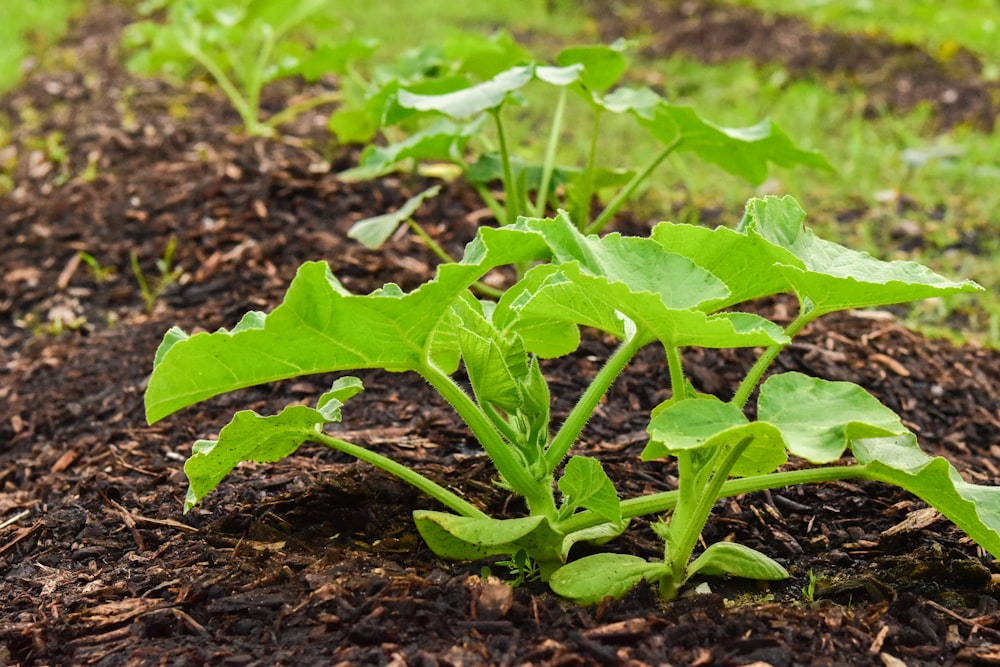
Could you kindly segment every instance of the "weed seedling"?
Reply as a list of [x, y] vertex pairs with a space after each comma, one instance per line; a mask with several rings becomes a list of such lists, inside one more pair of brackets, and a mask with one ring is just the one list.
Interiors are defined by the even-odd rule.
[[175, 251], [177, 241], [175, 236], [171, 236], [162, 257], [155, 262], [159, 275], [151, 280], [147, 278], [140, 265], [138, 254], [134, 250], [131, 254], [131, 266], [145, 304], [147, 312], [153, 312], [160, 298], [167, 288], [179, 279], [183, 272], [183, 268], [173, 266], [173, 255]]

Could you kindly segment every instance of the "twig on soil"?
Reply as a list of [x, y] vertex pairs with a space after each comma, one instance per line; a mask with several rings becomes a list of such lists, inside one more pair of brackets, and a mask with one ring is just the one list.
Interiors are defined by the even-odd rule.
[[30, 515], [30, 510], [24, 510], [10, 518], [0, 523], [0, 529], [6, 528], [8, 526], [18, 522], [20, 520]]
[[973, 633], [980, 632], [985, 633], [994, 637], [1000, 638], [1000, 631], [980, 625], [975, 619], [968, 619], [953, 611], [931, 600], [923, 600], [924, 604], [970, 627]]

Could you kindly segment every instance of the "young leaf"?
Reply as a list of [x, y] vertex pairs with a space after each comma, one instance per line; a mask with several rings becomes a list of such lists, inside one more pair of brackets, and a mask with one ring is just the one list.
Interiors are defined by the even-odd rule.
[[598, 460], [589, 457], [573, 456], [567, 463], [563, 475], [559, 481], [558, 486], [564, 497], [563, 512], [567, 515], [579, 507], [591, 510], [612, 524], [621, 524], [622, 518], [619, 497], [612, 482]]
[[529, 362], [524, 345], [516, 334], [504, 335], [484, 316], [480, 307], [478, 311], [464, 301], [456, 302], [455, 309], [460, 322], [458, 329], [458, 337], [469, 380], [477, 399], [481, 405], [495, 405], [509, 413], [515, 413], [523, 403], [521, 384], [528, 376]]
[[425, 200], [436, 196], [440, 191], [440, 186], [435, 185], [412, 197], [394, 212], [364, 219], [357, 222], [348, 230], [347, 235], [371, 249], [377, 249], [394, 233], [399, 226], [411, 218]]
[[811, 231], [803, 227], [805, 213], [792, 197], [769, 197], [749, 201], [743, 220], [737, 230], [763, 241], [761, 248], [780, 269], [801, 300], [808, 299], [812, 304], [815, 316], [840, 310], [869, 307], [965, 292], [982, 291], [982, 287], [971, 281], [953, 282], [915, 262], [878, 260], [867, 253], [855, 251], [819, 238]]
[[855, 458], [864, 469], [863, 477], [896, 485], [916, 495], [947, 517], [995, 558], [1000, 558], [1000, 487], [973, 485], [964, 481], [952, 465], [942, 457], [932, 458], [923, 453], [912, 433], [894, 437], [856, 440], [850, 445]]
[[669, 568], [661, 563], [652, 563], [642, 558], [625, 554], [603, 553], [585, 557], [562, 566], [552, 574], [549, 580], [550, 587], [556, 594], [574, 601], [579, 604], [594, 604], [606, 598], [619, 599], [644, 580], [655, 580], [670, 573]]
[[319, 410], [300, 405], [287, 407], [277, 415], [265, 417], [248, 410], [238, 412], [229, 424], [222, 429], [217, 440], [199, 440], [194, 444], [192, 454], [183, 468], [190, 482], [184, 509], [185, 513], [217, 486], [239, 463], [246, 461], [265, 463], [277, 461], [290, 455], [302, 444], [315, 436], [318, 428], [325, 424], [340, 421], [343, 402], [363, 389], [358, 378], [341, 378], [319, 399]]
[[711, 576], [730, 575], [753, 580], [782, 580], [790, 576], [786, 569], [768, 556], [738, 543], [718, 542], [712, 544], [687, 567], [687, 577], [699, 574]]
[[657, 412], [649, 424], [650, 440], [642, 453], [642, 460], [651, 460], [673, 455], [682, 450], [703, 450], [707, 452], [738, 443], [748, 437], [752, 440], [730, 471], [730, 475], [738, 477], [771, 473], [787, 461], [786, 446], [780, 431], [772, 425], [762, 422], [749, 422], [741, 410], [735, 405], [712, 398], [693, 398], [676, 402]]
[[859, 439], [903, 434], [908, 432], [897, 415], [858, 385], [848, 382], [833, 382], [793, 372], [770, 376], [761, 387], [758, 402], [758, 419], [769, 423], [778, 428], [787, 443], [790, 452], [813, 463], [826, 463], [838, 459], [852, 442]]

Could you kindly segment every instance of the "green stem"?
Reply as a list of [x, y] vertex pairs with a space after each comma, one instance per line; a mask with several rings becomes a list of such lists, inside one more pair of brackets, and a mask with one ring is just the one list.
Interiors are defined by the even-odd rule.
[[[406, 220], [406, 223], [411, 230], [420, 237], [432, 252], [436, 256], [445, 263], [457, 263], [457, 260], [452, 257], [418, 224], [410, 218]], [[503, 294], [503, 290], [489, 286], [481, 281], [477, 281], [471, 286], [483, 295], [497, 299]]]
[[580, 398], [548, 447], [545, 454], [546, 469], [551, 473], [564, 458], [591, 416], [598, 403], [620, 373], [642, 347], [648, 342], [648, 338], [636, 331], [629, 340], [623, 341], [616, 351], [609, 357], [597, 375]]
[[490, 518], [486, 514], [456, 494], [418, 473], [382, 455], [367, 449], [322, 433], [310, 433], [309, 437], [324, 445], [366, 462], [408, 483], [462, 516], [481, 519]]
[[672, 399], [679, 400], [687, 398], [687, 394], [682, 357], [679, 349], [675, 346], [665, 347], [665, 351], [670, 375]]
[[588, 233], [600, 233], [618, 211], [631, 196], [639, 185], [648, 178], [653, 171], [681, 144], [683, 134], [679, 134], [677, 138], [665, 147], [639, 172], [633, 177], [605, 208], [602, 212], [584, 231]]
[[600, 108], [595, 108], [592, 131], [586, 168], [582, 181], [583, 186], [579, 196], [579, 204], [582, 208], [576, 219], [578, 228], [582, 229], [589, 228], [590, 218], [590, 203], [594, 192], [596, 161], [598, 146], [599, 129], [602, 116]]
[[[678, 586], [685, 580], [685, 574], [691, 555], [724, 484], [728, 479], [730, 471], [753, 440], [752, 435], [744, 438], [734, 446], [728, 448], [718, 456], [712, 457], [710, 481], [704, 487], [698, 479], [701, 472], [691, 465], [689, 470], [679, 472], [680, 501], [670, 519], [670, 529], [665, 547], [665, 562], [670, 565], [672, 572], [670, 579], [671, 585]], [[693, 506], [688, 506], [687, 501], [694, 501]], [[693, 452], [680, 452], [690, 456]], [[685, 491], [686, 482], [689, 486]]]
[[505, 221], [500, 221], [502, 225], [514, 224], [519, 214], [519, 197], [517, 184], [514, 177], [506, 135], [500, 114], [500, 109], [496, 108], [490, 112], [494, 119], [497, 132], [502, 167], [505, 195]]
[[[727, 480], [720, 488], [718, 498], [732, 497], [769, 489], [774, 489], [807, 484], [866, 477], [864, 468], [857, 465], [848, 465], [777, 472], [767, 474]], [[623, 519], [665, 512], [676, 507], [679, 497], [677, 489], [633, 498], [622, 501], [621, 506]], [[559, 530], [566, 534], [600, 525], [607, 521], [591, 511], [587, 510], [575, 514], [558, 525]]]
[[476, 183], [472, 185], [490, 210], [500, 225], [502, 226], [505, 214], [503, 208], [484, 184]]
[[297, 116], [315, 107], [334, 102], [339, 101], [341, 97], [340, 91], [329, 91], [329, 92], [309, 98], [288, 107], [268, 119], [263, 125], [272, 128], [276, 128], [293, 119]]
[[242, 95], [235, 85], [218, 64], [193, 44], [187, 44], [186, 49], [191, 56], [203, 66], [216, 81], [227, 96], [242, 119], [248, 134], [259, 136], [266, 136], [273, 134], [272, 130], [261, 124], [256, 117], [256, 108], [252, 106], [250, 101]]
[[456, 411], [469, 427], [492, 461], [498, 472], [514, 491], [525, 498], [532, 512], [542, 514], [555, 521], [556, 515], [555, 502], [550, 480], [539, 480], [533, 476], [514, 448], [505, 441], [484, 412], [465, 391], [460, 388], [450, 376], [431, 363], [427, 363], [419, 372], [445, 399]]
[[[781, 351], [789, 344], [785, 343], [776, 343], [767, 348], [761, 356], [750, 369], [738, 388], [732, 401], [736, 406], [742, 409], [746, 404], [751, 394], [767, 370]], [[803, 304], [800, 308], [800, 312], [784, 331], [785, 335], [791, 340], [803, 327], [818, 316], [812, 309], [809, 304]]]
[[543, 217], [546, 211], [548, 194], [555, 163], [555, 157], [562, 128], [568, 91], [566, 87], [562, 87], [555, 111], [547, 145], [541, 181], [534, 210], [535, 217]]

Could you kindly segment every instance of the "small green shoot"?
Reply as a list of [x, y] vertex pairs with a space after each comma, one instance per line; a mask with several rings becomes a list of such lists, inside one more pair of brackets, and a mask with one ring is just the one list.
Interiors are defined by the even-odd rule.
[[[86, 264], [95, 280], [96, 284], [102, 284], [111, 280], [116, 272], [115, 267], [102, 265], [93, 255], [84, 251], [78, 251], [79, 259]], [[145, 282], [144, 279], [140, 281], [140, 286]], [[133, 270], [135, 270], [135, 263], [133, 260]]]
[[817, 578], [813, 569], [810, 569], [808, 573], [808, 579], [806, 584], [801, 589], [802, 597], [807, 603], [811, 603], [815, 602]]
[[[736, 230], [661, 222], [648, 237], [584, 235], [564, 212], [552, 219], [524, 218], [502, 228], [481, 227], [459, 262], [440, 265], [434, 278], [408, 294], [392, 283], [366, 295], [351, 294], [320, 261], [301, 266], [282, 303], [272, 313], [250, 312], [232, 329], [191, 335], [172, 327], [158, 349], [144, 399], [151, 424], [189, 405], [244, 387], [316, 373], [345, 373], [313, 406], [293, 405], [270, 417], [242, 410], [212, 440], [198, 440], [184, 468], [190, 482], [184, 508], [189, 511], [243, 461], [272, 462], [294, 453], [305, 442], [322, 444], [387, 471], [437, 500], [444, 510], [415, 510], [416, 527], [432, 550], [443, 557], [469, 561], [507, 555], [525, 573], [529, 560], [556, 593], [583, 604], [620, 596], [645, 579], [670, 600], [694, 577], [730, 575], [768, 581], [789, 576], [782, 563], [740, 544], [718, 542], [697, 553], [701, 532], [719, 498], [792, 485], [858, 478], [898, 485], [932, 505], [994, 556], [1000, 555], [1000, 488], [969, 485], [945, 459], [926, 456], [900, 418], [859, 386], [792, 373], [765, 374], [777, 356], [804, 326], [827, 313], [982, 289], [972, 281], [951, 281], [914, 262], [884, 262], [822, 239], [803, 226], [804, 213], [792, 198], [751, 199]], [[376, 451], [346, 441], [322, 427], [341, 420], [344, 405], [364, 389], [352, 371], [375, 368], [421, 375], [454, 409], [493, 462], [501, 486], [524, 499], [528, 512], [518, 517], [491, 517], [458, 493]], [[599, 459], [572, 454], [583, 430], [616, 378], [642, 348], [655, 343], [665, 349], [663, 385], [672, 389], [672, 397], [651, 411], [644, 460], [675, 458], [679, 470], [676, 490], [623, 499]], [[620, 341], [565, 418], [553, 424], [550, 391], [539, 359], [567, 355], [579, 348], [583, 326], [597, 329]], [[695, 393], [684, 369], [682, 350], [687, 346], [764, 349], [730, 398]], [[625, 532], [632, 517], [660, 514], [653, 526], [665, 545], [662, 558], [652, 560], [606, 551], [567, 562], [571, 547], [578, 542], [602, 544]], [[750, 300], [779, 293], [793, 293], [801, 304], [797, 317], [785, 327], [735, 307]], [[507, 265], [532, 267], [494, 301], [477, 299], [469, 289], [489, 271]], [[781, 470], [789, 454], [814, 464], [811, 468]]]
[[156, 261], [156, 265], [159, 275], [151, 280], [147, 278], [141, 267], [137, 252], [131, 252], [131, 266], [148, 313], [152, 313], [164, 292], [183, 275], [183, 267], [173, 266], [173, 257], [177, 242], [176, 236], [171, 236], [165, 249], [163, 256]]

